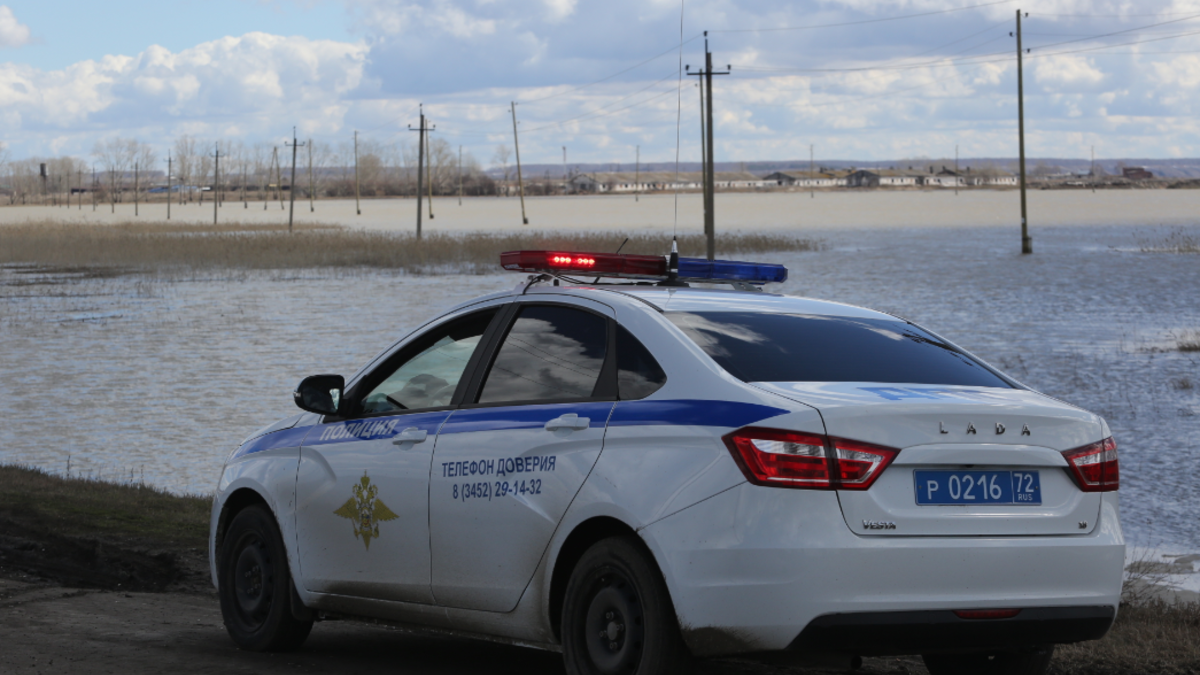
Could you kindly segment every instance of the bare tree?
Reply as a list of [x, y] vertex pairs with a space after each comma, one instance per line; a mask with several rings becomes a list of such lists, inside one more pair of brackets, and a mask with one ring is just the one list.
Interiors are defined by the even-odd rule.
[[195, 138], [185, 134], [174, 141], [174, 170], [180, 187], [180, 203], [182, 204], [185, 197], [190, 201], [191, 195], [191, 187], [195, 172], [197, 155]]
[[496, 149], [493, 159], [493, 164], [501, 168], [503, 177], [504, 188], [507, 195], [507, 189], [510, 178], [510, 170], [509, 161], [513, 151], [504, 144], [500, 144]]

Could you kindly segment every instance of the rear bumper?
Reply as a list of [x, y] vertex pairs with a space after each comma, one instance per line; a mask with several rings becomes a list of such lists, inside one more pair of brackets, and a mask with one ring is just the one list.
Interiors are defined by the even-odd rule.
[[[820, 651], [832, 651], [825, 641], [840, 640], [862, 654], [910, 653], [956, 646], [937, 642], [935, 634], [965, 635], [973, 649], [1004, 648], [1032, 639], [1031, 645], [1093, 639], [1105, 633], [1119, 603], [1125, 548], [1119, 524], [1116, 493], [1105, 494], [1098, 526], [1089, 533], [1071, 536], [1001, 537], [867, 537], [848, 531], [835, 492], [778, 489], [742, 484], [640, 530], [662, 569], [688, 646], [698, 656], [808, 649], [820, 643]], [[1012, 620], [961, 622], [951, 610], [1018, 608], [1023, 611]], [[857, 639], [849, 625], [856, 621], [869, 639]], [[918, 619], [906, 629], [893, 625], [901, 620]], [[1077, 615], [1081, 608], [1095, 608], [1095, 614]]]
[[976, 651], [991, 649], [1017, 649], [1098, 639], [1105, 635], [1115, 619], [1115, 608], [1110, 606], [1028, 608], [1011, 619], [983, 620], [964, 620], [948, 610], [897, 612], [877, 612], [826, 615], [814, 619], [787, 648], [794, 651], [839, 652], [866, 656]]

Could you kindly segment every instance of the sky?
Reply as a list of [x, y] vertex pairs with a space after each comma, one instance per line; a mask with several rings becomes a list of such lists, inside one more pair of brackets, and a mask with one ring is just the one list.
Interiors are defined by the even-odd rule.
[[699, 89], [691, 72], [703, 65], [706, 38], [716, 67], [731, 73], [713, 78], [715, 154], [718, 161], [790, 160], [816, 158], [874, 160], [953, 157], [1017, 156], [1016, 11], [1022, 10], [1027, 154], [1036, 157], [1111, 157], [1200, 157], [1200, 124], [1193, 101], [1200, 91], [1200, 0], [611, 0], [107, 0], [0, 0], [0, 137], [10, 158], [70, 155], [88, 160], [98, 142], [127, 137], [152, 145], [162, 159], [175, 139], [186, 134], [205, 144], [281, 145], [293, 132], [332, 147], [348, 147], [356, 133], [369, 148], [411, 149], [416, 136], [408, 130], [423, 109], [441, 139], [490, 166], [500, 145], [513, 146], [512, 101], [519, 123], [522, 162], [559, 163], [565, 146], [569, 162], [634, 163], [700, 159]]

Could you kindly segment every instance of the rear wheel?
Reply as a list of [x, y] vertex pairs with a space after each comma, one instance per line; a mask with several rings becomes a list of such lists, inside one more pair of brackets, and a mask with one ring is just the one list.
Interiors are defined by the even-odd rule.
[[292, 581], [282, 540], [273, 517], [264, 506], [251, 506], [238, 513], [229, 526], [219, 553], [218, 568], [219, 594], [223, 619], [229, 635], [239, 647], [253, 651], [289, 651], [298, 648], [306, 639], [312, 627], [312, 620], [296, 620], [291, 611]]
[[1052, 645], [1040, 649], [1027, 651], [1004, 651], [964, 654], [932, 654], [922, 656], [930, 675], [1042, 675], [1047, 671], [1054, 649]]
[[660, 572], [638, 541], [630, 537], [615, 537], [600, 541], [585, 552], [574, 569], [566, 588], [562, 618], [562, 630], [565, 666], [569, 675], [675, 675], [687, 672], [690, 658], [681, 637], [675, 612]]

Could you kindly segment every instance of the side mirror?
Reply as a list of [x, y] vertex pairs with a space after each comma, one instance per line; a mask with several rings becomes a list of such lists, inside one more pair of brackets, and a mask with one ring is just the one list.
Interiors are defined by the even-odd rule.
[[302, 409], [307, 411], [324, 415], [335, 415], [340, 411], [342, 395], [345, 387], [345, 379], [340, 375], [323, 374], [306, 377], [297, 387], [293, 394], [296, 405]]

